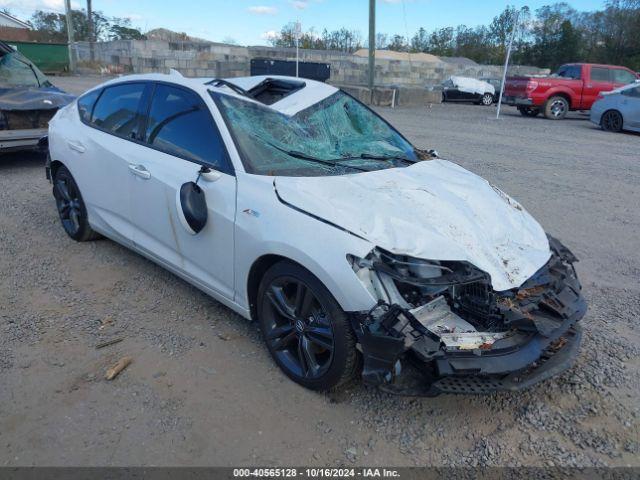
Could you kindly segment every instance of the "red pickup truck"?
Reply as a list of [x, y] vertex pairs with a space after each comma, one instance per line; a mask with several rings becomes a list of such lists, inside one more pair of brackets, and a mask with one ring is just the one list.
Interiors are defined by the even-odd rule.
[[589, 110], [601, 92], [613, 90], [622, 86], [640, 80], [640, 75], [624, 67], [607, 65], [575, 63], [561, 66], [554, 75], [542, 77], [511, 77], [506, 80], [503, 102], [509, 105], [516, 106], [522, 115], [534, 117], [543, 112], [546, 118], [558, 120], [564, 118], [570, 110]]

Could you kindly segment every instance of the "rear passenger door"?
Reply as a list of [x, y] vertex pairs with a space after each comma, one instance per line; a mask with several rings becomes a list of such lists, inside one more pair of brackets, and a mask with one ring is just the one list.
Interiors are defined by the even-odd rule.
[[[233, 269], [234, 247], [233, 241], [236, 201], [236, 179], [224, 144], [209, 108], [199, 94], [187, 88], [171, 84], [157, 83], [151, 96], [144, 134], [145, 149], [140, 156], [128, 159], [134, 172], [134, 181], [130, 192], [132, 217], [135, 228], [134, 240], [137, 247], [149, 256], [183, 274], [203, 288], [233, 299]], [[208, 220], [203, 230], [196, 234], [189, 231], [179, 213], [180, 205], [179, 194], [183, 183], [197, 181], [199, 169], [203, 166], [209, 167], [219, 174], [219, 178], [211, 183], [200, 178], [198, 185], [204, 192], [207, 204]]]
[[66, 145], [74, 177], [82, 187], [82, 194], [88, 209], [91, 222], [96, 229], [124, 243], [129, 243], [133, 235], [129, 196], [129, 184], [130, 180], [129, 159], [140, 146], [134, 142], [142, 135], [142, 107], [146, 102], [150, 84], [143, 82], [129, 82], [106, 87], [99, 91], [93, 91], [78, 100], [80, 119], [85, 126], [81, 125], [76, 131], [68, 132]]

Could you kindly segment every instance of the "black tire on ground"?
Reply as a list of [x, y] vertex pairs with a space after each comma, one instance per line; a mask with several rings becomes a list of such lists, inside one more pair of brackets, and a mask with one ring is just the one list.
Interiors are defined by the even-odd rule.
[[620, 112], [616, 110], [609, 110], [602, 115], [600, 124], [602, 129], [606, 131], [618, 133], [623, 130], [624, 122], [623, 118]]
[[490, 93], [485, 93], [482, 97], [480, 103], [484, 106], [492, 106], [494, 102], [494, 95]]
[[325, 286], [311, 273], [299, 265], [289, 261], [280, 261], [271, 267], [262, 278], [257, 295], [257, 313], [259, 325], [267, 347], [275, 362], [287, 376], [297, 383], [309, 389], [324, 391], [338, 388], [352, 380], [360, 369], [360, 360], [356, 345], [356, 338], [347, 316]]
[[524, 106], [520, 106], [519, 105], [518, 110], [523, 116], [528, 117], [536, 117], [540, 112], [539, 108]]
[[442, 96], [442, 103], [445, 103], [447, 101], [446, 96], [446, 95], [443, 91]]
[[569, 111], [569, 103], [565, 97], [561, 96], [553, 96], [547, 100], [544, 109], [544, 114], [547, 119], [558, 120], [564, 119]]
[[74, 240], [81, 242], [99, 239], [101, 236], [90, 227], [86, 208], [79, 189], [73, 177], [68, 169], [64, 166], [60, 166], [56, 170], [53, 177], [53, 193], [61, 222], [66, 233]]

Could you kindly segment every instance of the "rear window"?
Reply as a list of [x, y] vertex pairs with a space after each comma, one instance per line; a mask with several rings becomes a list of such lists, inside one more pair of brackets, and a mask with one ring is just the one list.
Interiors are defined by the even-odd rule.
[[85, 122], [90, 122], [93, 107], [102, 90], [94, 90], [84, 95], [78, 99], [78, 108], [81, 119]]
[[591, 67], [591, 80], [593, 81], [610, 82], [611, 80], [610, 73], [610, 69], [602, 67]]
[[137, 138], [140, 121], [139, 109], [145, 88], [145, 84], [141, 83], [126, 84], [118, 85], [106, 88], [94, 108], [91, 123], [99, 128], [119, 136], [131, 138]]
[[565, 65], [560, 68], [556, 74], [559, 77], [573, 79], [581, 79], [581, 66], [577, 65]]

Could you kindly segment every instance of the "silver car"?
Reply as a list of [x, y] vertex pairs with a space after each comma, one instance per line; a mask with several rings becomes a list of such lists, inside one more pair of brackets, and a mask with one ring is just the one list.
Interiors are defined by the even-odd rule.
[[624, 130], [631, 131], [640, 132], [640, 83], [634, 83], [610, 92], [602, 93], [598, 100], [594, 104], [591, 109], [590, 120], [601, 127], [604, 131], [620, 132]]

